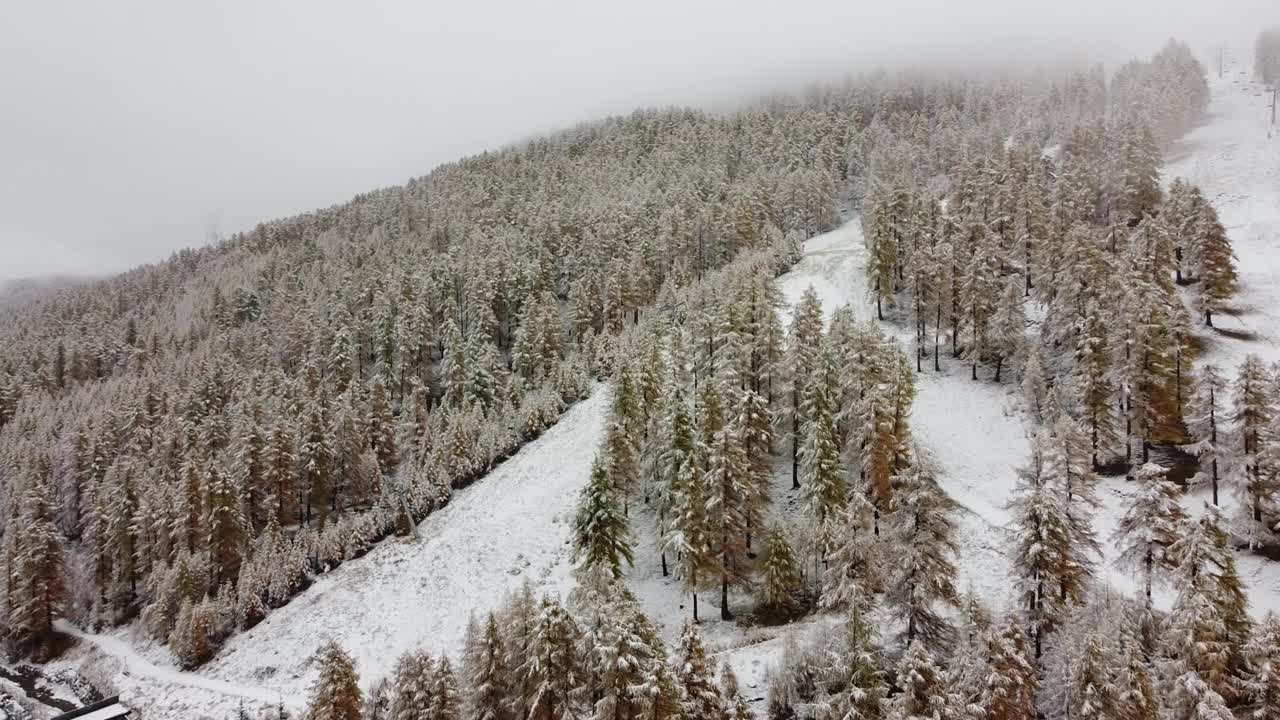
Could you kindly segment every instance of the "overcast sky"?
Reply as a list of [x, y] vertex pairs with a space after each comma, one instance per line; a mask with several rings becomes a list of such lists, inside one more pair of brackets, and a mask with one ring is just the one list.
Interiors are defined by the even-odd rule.
[[1225, 42], [1247, 51], [1259, 26], [1280, 20], [1278, 0], [1063, 0], [1051, 3], [1032, 0], [775, 0], [631, 0], [627, 2], [548, 0], [361, 1], [7, 0], [0, 24], [0, 279], [51, 273], [103, 273], [165, 258], [171, 250], [204, 243], [212, 227], [225, 235], [263, 220], [340, 202], [361, 191], [401, 182], [450, 160], [536, 133], [644, 105], [689, 104], [712, 107], [804, 78], [920, 61], [926, 53], [956, 58], [980, 55], [1024, 63], [1034, 48], [1119, 59], [1152, 53], [1171, 34], [1187, 38], [1199, 49]]

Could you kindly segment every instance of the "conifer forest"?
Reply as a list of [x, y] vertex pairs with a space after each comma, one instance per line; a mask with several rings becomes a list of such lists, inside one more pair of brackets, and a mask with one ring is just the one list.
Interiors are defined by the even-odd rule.
[[1236, 54], [1172, 39], [1147, 57], [1040, 67], [870, 69], [722, 109], [646, 108], [518, 141], [321, 209], [270, 221], [113, 276], [27, 289], [0, 304], [0, 718], [35, 720], [117, 693], [138, 718], [371, 720], [1280, 720], [1280, 250], [1280, 146], [1265, 110], [1280, 76], [1280, 29], [1260, 29]]

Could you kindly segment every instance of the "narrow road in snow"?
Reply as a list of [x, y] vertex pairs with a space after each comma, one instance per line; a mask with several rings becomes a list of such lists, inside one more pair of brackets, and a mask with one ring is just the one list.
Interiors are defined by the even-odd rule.
[[84, 631], [63, 620], [56, 620], [55, 625], [57, 630], [92, 644], [105, 654], [123, 662], [123, 673], [144, 680], [156, 681], [165, 685], [204, 690], [222, 696], [251, 700], [269, 704], [279, 701], [280, 694], [274, 691], [207, 678], [197, 673], [186, 672], [172, 666], [155, 663], [140, 655], [130, 643], [118, 636], [97, 634]]

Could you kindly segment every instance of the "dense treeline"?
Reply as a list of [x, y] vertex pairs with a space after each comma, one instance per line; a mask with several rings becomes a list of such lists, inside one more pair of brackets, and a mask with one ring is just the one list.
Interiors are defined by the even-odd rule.
[[667, 286], [683, 286], [743, 251], [807, 236], [834, 224], [834, 183], [846, 172], [841, 138], [856, 129], [857, 103], [870, 102], [871, 88], [722, 119], [691, 111], [641, 112], [444, 167], [407, 185], [364, 195], [345, 205], [278, 222], [91, 286], [69, 290], [5, 317], [0, 365], [0, 463], [5, 554], [5, 632], [11, 650], [29, 651], [49, 636], [50, 621], [60, 613], [86, 624], [114, 624], [138, 616], [189, 665], [201, 662], [234, 627], [249, 625], [306, 585], [310, 576], [362, 552], [396, 526], [411, 524], [549, 424], [611, 366], [614, 336]]

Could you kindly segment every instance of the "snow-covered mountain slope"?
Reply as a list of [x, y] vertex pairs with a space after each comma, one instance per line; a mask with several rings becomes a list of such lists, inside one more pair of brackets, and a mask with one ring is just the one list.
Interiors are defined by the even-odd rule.
[[[1199, 329], [1205, 352], [1197, 362], [1216, 362], [1231, 373], [1247, 353], [1257, 353], [1269, 361], [1280, 360], [1280, 137], [1280, 127], [1268, 130], [1269, 112], [1257, 85], [1238, 69], [1223, 79], [1212, 78], [1212, 117], [1177, 146], [1164, 170], [1167, 181], [1182, 175], [1199, 185], [1219, 210], [1238, 254], [1242, 288], [1237, 313], [1218, 322], [1229, 334]], [[1015, 468], [1026, 461], [1029, 445], [1015, 384], [970, 379], [969, 366], [944, 354], [940, 374], [927, 365], [917, 379], [918, 394], [912, 414], [913, 434], [933, 452], [946, 474], [942, 485], [963, 508], [958, 525], [960, 588], [969, 588], [998, 609], [1013, 601], [1008, 559], [1005, 503], [1015, 483]], [[805, 242], [803, 260], [778, 281], [786, 302], [791, 306], [812, 285], [828, 315], [841, 305], [850, 304], [859, 320], [872, 317], [875, 311], [868, 297], [865, 273], [866, 253], [859, 219], [854, 218], [839, 228]], [[723, 661], [727, 659], [756, 699], [764, 695], [764, 671], [780, 657], [786, 637], [828, 630], [834, 619], [818, 618], [788, 626], [747, 631], [719, 620], [719, 593], [705, 592], [701, 598], [704, 636]], [[629, 575], [630, 585], [670, 639], [690, 612], [687, 596], [673, 579], [661, 577], [651, 528], [638, 527], [637, 567]], [[1127, 504], [1133, 485], [1120, 478], [1104, 478], [1099, 489], [1102, 502], [1093, 523], [1105, 551], [1097, 569], [1107, 582], [1125, 592], [1137, 591], [1136, 579], [1113, 566], [1110, 536]], [[1280, 608], [1280, 564], [1243, 552], [1237, 557], [1255, 615]], [[908, 323], [895, 321], [891, 311], [883, 327], [910, 348], [914, 334]], [[789, 498], [789, 464], [775, 486], [775, 498]], [[1203, 505], [1203, 492], [1189, 493], [1183, 502], [1193, 514]], [[1170, 589], [1162, 589], [1155, 602], [1166, 607], [1173, 600]], [[745, 608], [743, 596], [734, 594], [730, 604]]]
[[1231, 371], [1247, 353], [1256, 353], [1269, 362], [1280, 360], [1280, 125], [1271, 125], [1270, 95], [1246, 68], [1247, 57], [1230, 65], [1224, 78], [1210, 77], [1212, 96], [1209, 121], [1186, 136], [1173, 151], [1163, 173], [1166, 182], [1180, 176], [1198, 185], [1216, 208], [1232, 242], [1238, 261], [1241, 286], [1233, 314], [1215, 320], [1215, 325], [1231, 334], [1202, 333], [1207, 343], [1200, 361], [1217, 363], [1226, 371]]
[[353, 656], [364, 686], [389, 673], [400, 653], [419, 648], [457, 654], [472, 608], [489, 609], [528, 577], [539, 591], [564, 595], [571, 586], [568, 530], [579, 489], [585, 482], [600, 439], [612, 391], [602, 384], [544, 434], [472, 486], [455, 494], [448, 506], [422, 521], [419, 541], [390, 538], [362, 558], [344, 564], [250, 630], [235, 636], [212, 662], [194, 673], [176, 670], [168, 652], [127, 629], [105, 637], [78, 633], [106, 654], [122, 660], [115, 680], [124, 698], [147, 710], [146, 718], [222, 718], [244, 702], [247, 707], [282, 701], [289, 707], [300, 708], [316, 676], [311, 662], [318, 646], [333, 638]]
[[[400, 652], [418, 647], [456, 653], [471, 608], [486, 608], [528, 576], [544, 590], [565, 594], [570, 586], [567, 521], [601, 438], [610, 395], [603, 385], [546, 433], [482, 481], [455, 496], [449, 507], [423, 521], [421, 541], [388, 540], [365, 557], [342, 566], [255, 628], [233, 639], [210, 665], [193, 674], [175, 670], [166, 650], [123, 631], [104, 638], [88, 636], [105, 654], [121, 658], [114, 680], [125, 694], [143, 701], [150, 717], [223, 717], [240, 704], [276, 700], [298, 708], [315, 676], [310, 661], [316, 647], [333, 637], [352, 653], [366, 684], [389, 671]], [[1199, 185], [1218, 208], [1239, 255], [1242, 286], [1237, 313], [1217, 322], [1228, 334], [1201, 330], [1205, 350], [1198, 362], [1216, 362], [1229, 371], [1249, 352], [1280, 361], [1280, 147], [1258, 88], [1237, 71], [1223, 79], [1212, 78], [1212, 118], [1177, 146], [1165, 170], [1166, 177], [1184, 176]], [[941, 374], [928, 367], [917, 377], [918, 393], [912, 419], [914, 434], [935, 454], [946, 474], [943, 486], [965, 508], [959, 519], [961, 587], [970, 587], [998, 607], [1010, 601], [1004, 504], [1029, 445], [1014, 385], [970, 380], [968, 366], [944, 356]], [[779, 282], [789, 304], [813, 285], [828, 313], [848, 303], [863, 320], [874, 312], [865, 292], [865, 252], [858, 219], [805, 243], [805, 258]], [[721, 660], [730, 660], [753, 697], [762, 697], [764, 670], [780, 656], [786, 637], [829, 630], [836, 618], [822, 616], [784, 627], [747, 630], [719, 620], [718, 592], [701, 594], [704, 635]], [[633, 508], [637, 563], [627, 577], [645, 609], [670, 641], [691, 610], [675, 580], [662, 577], [651, 519], [644, 508]], [[1280, 607], [1280, 564], [1242, 553], [1238, 556], [1255, 614]], [[1095, 527], [1104, 547], [1132, 488], [1121, 478], [1104, 480]], [[1109, 582], [1123, 590], [1134, 590], [1134, 581], [1104, 559], [1100, 568]], [[781, 508], [794, 499], [782, 463], [774, 493]], [[909, 341], [911, 328], [891, 320], [884, 324], [887, 331]], [[735, 609], [749, 608], [749, 598], [736, 592], [730, 600]], [[1184, 501], [1193, 510], [1202, 499], [1194, 493]], [[1170, 601], [1166, 590], [1157, 602]]]
[[[969, 381], [968, 366], [944, 361], [944, 373], [934, 373], [931, 368], [917, 377], [918, 394], [912, 416], [913, 432], [934, 452], [946, 473], [944, 487], [964, 508], [957, 525], [957, 537], [963, 549], [960, 585], [990, 598], [1002, 598], [1009, 588], [1003, 526], [1007, 518], [1002, 506], [1013, 481], [1013, 467], [1027, 451], [1027, 440], [1008, 385]], [[866, 252], [859, 218], [854, 218], [835, 230], [805, 242], [803, 259], [777, 282], [784, 298], [783, 323], [790, 323], [790, 309], [812, 285], [827, 316], [843, 305], [851, 305], [858, 320], [867, 320], [875, 310], [867, 301], [865, 274]], [[765, 672], [780, 658], [787, 638], [829, 631], [840, 619], [825, 614], [784, 626], [749, 630], [719, 619], [719, 592], [704, 591], [700, 596], [701, 632], [719, 662], [730, 661], [752, 700], [763, 700]], [[673, 577], [662, 578], [652, 520], [642, 513], [633, 529], [638, 537], [636, 566], [628, 575], [629, 584], [669, 642], [674, 642], [685, 619], [691, 616], [688, 596]], [[773, 490], [775, 516], [794, 515], [802, 502], [798, 491], [791, 491], [790, 462], [779, 462]], [[752, 601], [743, 593], [731, 593], [730, 604], [735, 611], [749, 609]], [[885, 322], [886, 331], [909, 340], [910, 329]]]

